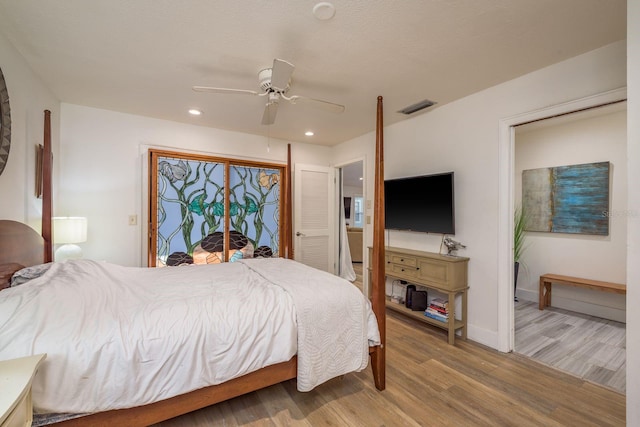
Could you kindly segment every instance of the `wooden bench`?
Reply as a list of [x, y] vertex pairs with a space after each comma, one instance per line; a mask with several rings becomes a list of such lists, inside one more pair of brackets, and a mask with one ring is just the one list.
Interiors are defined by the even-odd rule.
[[551, 305], [552, 283], [560, 284], [591, 289], [606, 292], [621, 294], [626, 294], [626, 284], [621, 284], [608, 282], [568, 276], [553, 274], [545, 274], [540, 276], [539, 285], [539, 310], [543, 310], [546, 307]]

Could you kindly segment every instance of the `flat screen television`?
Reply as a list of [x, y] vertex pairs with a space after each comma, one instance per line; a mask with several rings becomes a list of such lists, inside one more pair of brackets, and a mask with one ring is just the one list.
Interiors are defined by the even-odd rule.
[[386, 180], [384, 184], [385, 198], [385, 229], [400, 230], [432, 233], [455, 234], [454, 185], [454, 172]]

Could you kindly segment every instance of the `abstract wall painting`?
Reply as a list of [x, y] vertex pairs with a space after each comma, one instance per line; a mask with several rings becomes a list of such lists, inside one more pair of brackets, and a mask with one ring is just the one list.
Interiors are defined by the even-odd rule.
[[536, 169], [522, 171], [522, 205], [528, 217], [526, 231], [599, 235], [609, 235], [609, 197], [610, 163], [606, 162], [593, 163]]

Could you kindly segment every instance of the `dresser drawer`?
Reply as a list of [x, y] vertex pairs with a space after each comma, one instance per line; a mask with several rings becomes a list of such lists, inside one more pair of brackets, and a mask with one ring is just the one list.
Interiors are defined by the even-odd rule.
[[403, 266], [412, 267], [417, 267], [418, 263], [418, 259], [416, 257], [403, 255], [404, 254], [388, 253], [388, 262], [394, 264], [398, 264]]
[[409, 279], [418, 277], [418, 271], [417, 267], [404, 266], [400, 264], [388, 263], [386, 270], [386, 274], [397, 277], [402, 279], [409, 278]]

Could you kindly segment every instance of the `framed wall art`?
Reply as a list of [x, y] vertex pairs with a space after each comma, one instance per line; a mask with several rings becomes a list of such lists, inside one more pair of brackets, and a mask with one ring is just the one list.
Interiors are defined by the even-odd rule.
[[526, 170], [522, 171], [522, 206], [528, 218], [526, 231], [604, 235], [609, 235], [609, 206], [610, 162], [605, 162], [573, 165]]

